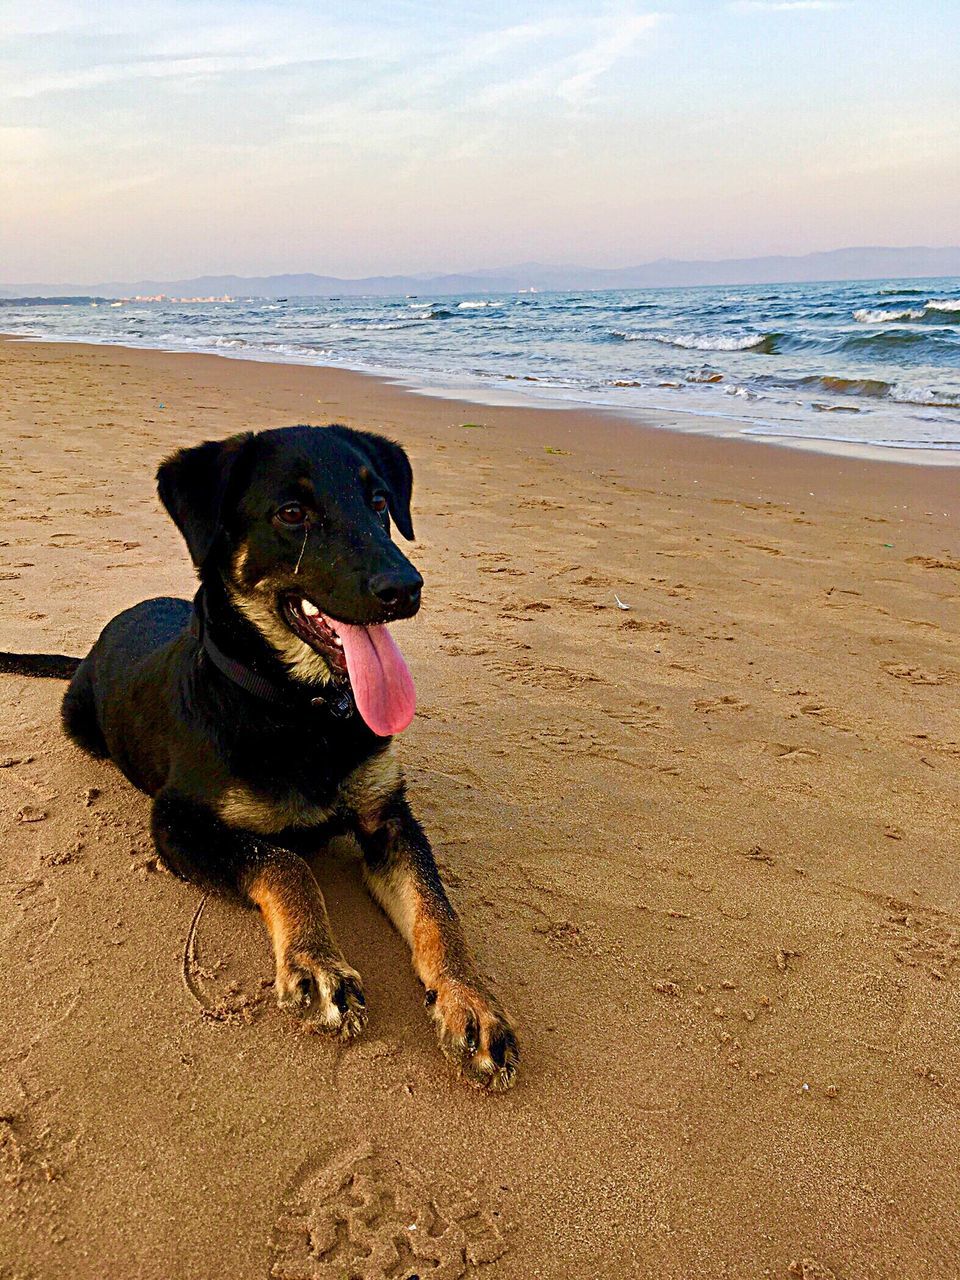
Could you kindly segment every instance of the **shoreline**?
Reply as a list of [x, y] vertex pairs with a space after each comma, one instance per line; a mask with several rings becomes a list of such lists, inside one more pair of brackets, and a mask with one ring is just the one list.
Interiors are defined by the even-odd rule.
[[551, 410], [609, 417], [645, 428], [747, 443], [759, 443], [802, 453], [943, 469], [960, 467], [960, 449], [943, 449], [853, 441], [846, 438], [818, 437], [798, 433], [777, 432], [778, 421], [702, 408], [663, 405], [647, 407], [621, 406], [551, 394], [544, 387], [490, 388], [450, 382], [435, 383], [389, 370], [346, 363], [322, 364], [266, 352], [186, 349], [177, 346], [131, 345], [80, 338], [27, 336], [0, 331], [0, 342], [159, 353], [177, 356], [199, 356], [258, 365], [263, 364], [344, 373], [373, 378], [414, 395], [489, 408]]
[[401, 545], [426, 579], [421, 613], [391, 628], [418, 686], [418, 715], [395, 743], [410, 793], [478, 959], [519, 1025], [522, 1075], [510, 1094], [483, 1098], [456, 1079], [439, 1052], [408, 953], [346, 859], [319, 849], [313, 863], [340, 946], [364, 979], [370, 1022], [349, 1048], [304, 1032], [275, 1006], [270, 948], [256, 914], [211, 896], [166, 874], [153, 855], [150, 803], [110, 764], [81, 754], [60, 731], [61, 681], [0, 676], [1, 967], [8, 978], [0, 1053], [0, 1271], [33, 1276], [222, 1276], [245, 1280], [385, 1272], [579, 1280], [601, 1276], [886, 1277], [939, 1280], [955, 1271], [960, 1222], [954, 1174], [960, 1154], [960, 884], [957, 877], [960, 505], [950, 469], [836, 457], [673, 431], [579, 410], [490, 407], [422, 395], [358, 372], [106, 346], [0, 341], [0, 650], [83, 654], [113, 615], [150, 596], [192, 597], [196, 573], [154, 490], [157, 464], [177, 448], [255, 428], [338, 421], [401, 441], [412, 461], [414, 542]]

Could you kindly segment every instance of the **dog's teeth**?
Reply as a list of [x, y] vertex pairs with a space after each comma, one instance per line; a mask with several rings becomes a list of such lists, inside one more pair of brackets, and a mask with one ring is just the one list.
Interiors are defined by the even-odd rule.
[[320, 611], [316, 606], [306, 599], [302, 599], [301, 604], [301, 609], [305, 616], [312, 617], [317, 616]]
[[341, 638], [335, 635], [334, 640], [335, 645], [342, 648], [343, 643]]

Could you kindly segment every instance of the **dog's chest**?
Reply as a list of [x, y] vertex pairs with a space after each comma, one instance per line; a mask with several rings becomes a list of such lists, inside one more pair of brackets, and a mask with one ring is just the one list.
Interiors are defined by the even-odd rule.
[[402, 784], [402, 773], [392, 751], [388, 750], [364, 761], [338, 782], [314, 787], [302, 778], [288, 781], [275, 780], [268, 785], [256, 785], [235, 779], [222, 791], [217, 804], [217, 811], [221, 819], [230, 826], [266, 835], [292, 828], [308, 829], [339, 821], [356, 822], [365, 829], [375, 829], [383, 806]]

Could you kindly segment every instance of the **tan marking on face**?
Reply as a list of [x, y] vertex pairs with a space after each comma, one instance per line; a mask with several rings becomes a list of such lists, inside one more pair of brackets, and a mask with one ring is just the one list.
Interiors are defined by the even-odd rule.
[[347, 777], [340, 786], [339, 795], [343, 807], [355, 815], [364, 832], [371, 833], [379, 828], [383, 807], [401, 787], [403, 780], [402, 770], [391, 745], [376, 756], [364, 762]]
[[232, 603], [257, 630], [274, 650], [292, 677], [306, 684], [327, 684], [332, 678], [331, 669], [324, 658], [296, 635], [277, 613], [272, 601], [273, 592], [269, 584], [257, 584], [259, 593], [243, 594], [228, 585], [228, 593]]
[[234, 555], [231, 566], [233, 581], [238, 584], [244, 582], [244, 575], [249, 559], [249, 547], [245, 544], [241, 544]]
[[273, 795], [237, 784], [222, 792], [216, 807], [218, 815], [227, 825], [265, 835], [275, 833], [290, 827], [315, 827], [331, 820], [335, 815], [336, 809], [314, 805], [294, 789]]

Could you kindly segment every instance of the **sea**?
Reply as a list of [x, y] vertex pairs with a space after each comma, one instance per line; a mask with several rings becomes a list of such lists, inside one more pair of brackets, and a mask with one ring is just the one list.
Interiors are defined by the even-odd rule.
[[352, 369], [384, 375], [410, 387], [485, 403], [535, 403], [611, 409], [669, 427], [911, 460], [960, 463], [960, 278], [639, 290], [548, 292], [448, 296], [272, 298], [0, 301], [0, 332], [38, 339], [80, 341]]

